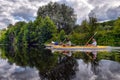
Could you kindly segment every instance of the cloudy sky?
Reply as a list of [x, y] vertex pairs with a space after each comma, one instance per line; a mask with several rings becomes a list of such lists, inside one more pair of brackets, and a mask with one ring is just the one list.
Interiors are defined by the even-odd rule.
[[13, 24], [18, 21], [27, 21], [34, 20], [36, 16], [36, 13], [39, 7], [43, 5], [45, 5], [51, 1], [54, 2], [65, 3], [67, 5], [72, 6], [70, 7], [74, 8], [75, 12], [77, 15], [77, 23], [80, 24], [82, 20], [87, 19], [88, 17], [88, 15], [90, 15], [94, 13], [98, 19], [99, 21], [103, 21], [108, 20], [115, 19], [120, 16], [120, 0], [0, 0], [0, 29], [5, 28], [6, 28], [8, 24]]

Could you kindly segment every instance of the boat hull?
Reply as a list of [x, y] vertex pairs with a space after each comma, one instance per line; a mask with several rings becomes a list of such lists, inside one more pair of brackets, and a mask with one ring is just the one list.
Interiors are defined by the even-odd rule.
[[74, 51], [104, 51], [109, 49], [111, 47], [105, 46], [68, 46], [54, 45], [51, 45], [47, 46], [49, 49], [57, 51], [65, 50]]

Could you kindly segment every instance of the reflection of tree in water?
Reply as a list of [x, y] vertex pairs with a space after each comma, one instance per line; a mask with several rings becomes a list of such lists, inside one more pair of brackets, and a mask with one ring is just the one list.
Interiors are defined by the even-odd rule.
[[52, 69], [48, 71], [43, 74], [40, 73], [41, 76], [43, 80], [47, 78], [49, 80], [69, 80], [73, 77], [75, 76], [75, 72], [77, 69], [77, 65], [78, 65], [75, 59], [71, 57], [67, 56], [63, 56], [65, 57], [61, 59], [63, 60], [59, 60], [61, 61], [57, 64], [59, 65], [57, 65]]
[[88, 59], [91, 64], [91, 69], [95, 75], [99, 72], [98, 68], [99, 62], [97, 59], [97, 52], [95, 51], [91, 52], [85, 52], [85, 53], [87, 56], [87, 61]]
[[91, 60], [91, 67], [92, 65], [91, 69], [96, 76], [99, 71], [98, 67], [99, 65], [99, 60], [98, 62], [95, 58], [92, 62]]
[[69, 80], [73, 74], [74, 75], [75, 75], [75, 71], [77, 66], [76, 60], [74, 58], [66, 56], [62, 57], [62, 59], [58, 61], [58, 55], [60, 59], [60, 56], [62, 55], [56, 54], [51, 53], [51, 51], [47, 49], [43, 49], [43, 47], [39, 46], [31, 46], [33, 47], [25, 46], [15, 46], [14, 48], [11, 46], [5, 46], [7, 47], [3, 47], [2, 50], [4, 50], [4, 53], [10, 63], [15, 63], [20, 66], [24, 67], [28, 66], [32, 67], [36, 67], [39, 71], [39, 74], [40, 76], [43, 80], [47, 78], [47, 79], [52, 80], [56, 79], [59, 80]]
[[[75, 54], [74, 52], [74, 57], [78, 57], [76, 58], [81, 59], [87, 64], [90, 65], [91, 65], [91, 69], [95, 75], [96, 74], [97, 74], [99, 70], [98, 71], [99, 61], [97, 57], [97, 53], [93, 52], [76, 52]], [[89, 63], [90, 63], [91, 64], [89, 64]]]
[[3, 46], [4, 53], [2, 54], [5, 54], [9, 61], [9, 62], [14, 63], [15, 63], [20, 66], [28, 66], [32, 67], [37, 66], [39, 67], [40, 65], [43, 69], [44, 68], [43, 66], [47, 65], [47, 66], [51, 65], [55, 65], [53, 64], [56, 63], [57, 61], [55, 62], [55, 60], [57, 56], [53, 55], [50, 50], [46, 49], [43, 49], [43, 47], [35, 46], [30, 47], [28, 46], [14, 46], [16, 47], [9, 46], [5, 46], [4, 48]]

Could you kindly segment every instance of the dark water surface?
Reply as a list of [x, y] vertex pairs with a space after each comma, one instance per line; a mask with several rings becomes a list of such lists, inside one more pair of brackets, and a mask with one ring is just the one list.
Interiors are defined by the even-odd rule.
[[44, 47], [36, 46], [28, 47], [24, 46], [13, 46], [15, 47], [9, 46], [0, 46], [0, 80], [120, 80], [120, 50], [104, 51], [96, 51], [88, 52], [70, 51], [55, 51], [53, 54], [52, 51], [48, 49], [44, 49]]

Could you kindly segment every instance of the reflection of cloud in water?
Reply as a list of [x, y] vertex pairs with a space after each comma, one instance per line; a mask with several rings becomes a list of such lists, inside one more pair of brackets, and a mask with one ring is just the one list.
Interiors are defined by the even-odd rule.
[[116, 62], [107, 60], [102, 60], [100, 61], [98, 66], [95, 67], [97, 71], [97, 73], [96, 75], [92, 69], [92, 64], [90, 63], [86, 64], [85, 62], [84, 64], [84, 61], [80, 59], [81, 60], [78, 60], [79, 67], [79, 71], [76, 72], [76, 78], [72, 80], [120, 80], [120, 64]]
[[120, 80], [120, 64], [116, 62], [107, 60], [102, 60], [102, 62], [101, 60], [99, 64], [101, 65], [99, 67], [100, 71], [98, 75], [98, 78], [96, 79], [103, 80]]
[[79, 67], [78, 65], [79, 70], [80, 71], [76, 72], [76, 78], [73, 80], [88, 80], [93, 76], [93, 72], [91, 70], [91, 64], [87, 64], [82, 61], [84, 60], [78, 60]]
[[40, 80], [38, 72], [35, 68], [25, 67], [25, 68], [14, 65], [16, 64], [10, 65], [11, 64], [7, 63], [7, 60], [0, 59], [0, 80]]

